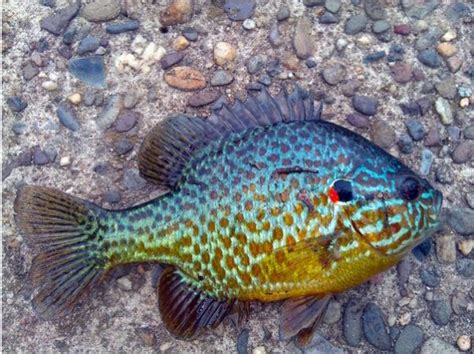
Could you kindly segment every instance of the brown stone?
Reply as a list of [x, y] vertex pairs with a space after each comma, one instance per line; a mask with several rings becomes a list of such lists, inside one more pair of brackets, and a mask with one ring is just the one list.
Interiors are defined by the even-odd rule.
[[448, 58], [452, 56], [457, 52], [457, 48], [452, 44], [447, 42], [443, 42], [438, 45], [437, 48], [438, 53], [445, 58]]
[[206, 80], [200, 71], [193, 68], [184, 66], [179, 66], [181, 67], [176, 67], [165, 73], [164, 78], [167, 83], [171, 86], [178, 89], [186, 91], [192, 91], [201, 89], [206, 86]]
[[170, 26], [189, 21], [191, 18], [193, 10], [193, 0], [171, 0], [168, 4], [167, 8], [161, 13], [160, 18], [160, 22], [162, 26]]
[[394, 80], [398, 83], [403, 83], [401, 84], [408, 83], [412, 78], [413, 73], [411, 65], [406, 63], [395, 63], [391, 69], [391, 74]]
[[207, 105], [214, 102], [220, 97], [220, 93], [218, 91], [212, 90], [203, 90], [203, 91], [196, 94], [193, 94], [188, 100], [188, 105], [192, 107], [199, 107]]

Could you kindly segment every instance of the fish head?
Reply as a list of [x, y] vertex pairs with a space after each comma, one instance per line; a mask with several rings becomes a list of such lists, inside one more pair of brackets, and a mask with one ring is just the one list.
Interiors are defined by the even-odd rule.
[[421, 177], [390, 155], [386, 154], [383, 160], [374, 165], [370, 165], [370, 159], [361, 164], [348, 176], [343, 179], [335, 180], [328, 191], [331, 199], [331, 192], [339, 198], [348, 201], [340, 203], [349, 223], [357, 237], [382, 253], [388, 256], [404, 254], [440, 229], [440, 214], [443, 197], [441, 192], [437, 190], [425, 179]]

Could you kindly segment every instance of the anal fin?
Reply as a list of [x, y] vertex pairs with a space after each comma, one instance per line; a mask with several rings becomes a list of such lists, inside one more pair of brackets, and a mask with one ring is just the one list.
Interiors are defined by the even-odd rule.
[[292, 298], [285, 300], [281, 307], [280, 318], [280, 339], [285, 340], [295, 338], [298, 346], [304, 348], [310, 343], [316, 329], [319, 325], [326, 311], [331, 295], [322, 297], [308, 296], [304, 297]]
[[162, 319], [168, 331], [174, 336], [181, 339], [191, 339], [204, 330], [204, 329], [217, 327], [231, 310], [234, 304], [233, 300], [224, 299], [220, 300], [204, 293], [192, 285], [185, 274], [173, 267], [170, 267], [165, 269], [161, 275], [158, 288], [159, 296], [158, 304]]

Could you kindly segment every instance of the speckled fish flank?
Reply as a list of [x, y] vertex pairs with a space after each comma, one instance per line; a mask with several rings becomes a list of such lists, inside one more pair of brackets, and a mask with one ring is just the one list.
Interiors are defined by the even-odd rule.
[[[181, 116], [170, 119], [156, 128], [145, 141], [140, 154], [140, 170], [147, 179], [171, 189], [169, 193], [144, 205], [121, 211], [107, 211], [91, 205], [81, 226], [90, 236], [80, 241], [81, 249], [102, 273], [120, 264], [154, 261], [172, 266], [160, 283], [160, 309], [171, 332], [182, 337], [189, 337], [205, 327], [217, 324], [229, 309], [225, 306], [235, 300], [271, 301], [310, 295], [321, 296], [346, 290], [395, 264], [405, 253], [423, 240], [437, 225], [442, 198], [441, 194], [399, 161], [358, 135], [336, 125], [319, 120], [319, 113], [312, 109], [312, 98], [296, 89], [292, 95], [284, 92], [275, 98], [265, 93], [244, 103], [238, 102], [207, 121]], [[20, 222], [29, 234], [34, 233], [24, 216], [32, 216], [31, 206], [44, 207], [32, 190], [24, 193], [27, 203], [17, 203]], [[60, 261], [50, 245], [48, 259], [70, 266], [70, 262], [84, 262], [76, 253], [66, 253]], [[40, 304], [63, 288], [53, 284], [53, 289], [42, 286]], [[184, 307], [194, 305], [197, 315], [190, 319], [171, 300]], [[57, 302], [51, 300], [43, 312], [58, 312]], [[36, 268], [48, 273], [57, 271], [42, 263]], [[70, 245], [57, 236], [53, 247]], [[204, 315], [211, 310], [219, 315]], [[190, 327], [190, 320], [198, 324]], [[33, 216], [44, 215], [36, 211]]]

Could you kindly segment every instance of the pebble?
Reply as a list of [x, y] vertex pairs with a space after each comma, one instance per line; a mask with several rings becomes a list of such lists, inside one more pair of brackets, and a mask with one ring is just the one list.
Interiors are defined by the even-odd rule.
[[419, 120], [414, 118], [409, 118], [406, 122], [405, 124], [408, 131], [408, 132], [413, 139], [414, 141], [418, 141], [422, 140], [425, 135], [425, 130], [423, 126]]
[[322, 72], [322, 76], [325, 82], [329, 84], [330, 85], [336, 85], [346, 78], [347, 74], [346, 70], [344, 66], [340, 64], [336, 64], [324, 69]]
[[78, 49], [77, 47], [77, 52], [79, 55], [83, 55], [90, 52], [93, 52], [98, 49], [100, 45], [100, 41], [99, 38], [92, 36], [87, 36], [79, 42]]
[[438, 97], [435, 102], [435, 109], [438, 114], [439, 114], [441, 121], [444, 125], [449, 125], [453, 123], [453, 116], [449, 102], [445, 99], [441, 97]]
[[173, 66], [173, 65], [177, 64], [183, 60], [184, 56], [185, 55], [181, 52], [173, 52], [163, 56], [160, 61], [161, 69], [166, 70]]
[[467, 278], [473, 278], [474, 276], [474, 260], [472, 259], [466, 258], [462, 258], [456, 261], [456, 269], [459, 274]]
[[409, 102], [407, 103], [402, 103], [401, 102], [400, 107], [404, 115], [414, 116], [418, 116], [421, 115], [421, 110], [419, 105], [415, 102]]
[[406, 154], [410, 154], [413, 152], [414, 148], [414, 144], [412, 138], [407, 134], [401, 134], [398, 140], [397, 144], [401, 153]]
[[413, 255], [421, 262], [422, 262], [430, 255], [432, 247], [432, 240], [431, 238], [427, 238], [427, 239], [417, 246], [412, 250]]
[[474, 142], [472, 141], [463, 141], [455, 148], [452, 154], [452, 158], [455, 163], [459, 163], [460, 164], [468, 162], [472, 160], [474, 156]]
[[391, 28], [391, 26], [389, 22], [385, 20], [379, 20], [375, 22], [374, 22], [372, 26], [372, 30], [374, 33], [379, 34], [385, 32]]
[[306, 59], [312, 55], [314, 50], [314, 46], [313, 41], [311, 37], [311, 24], [307, 17], [302, 17], [297, 22], [293, 39], [293, 45], [296, 54], [298, 58], [302, 59]]
[[38, 146], [36, 146], [33, 151], [33, 163], [36, 165], [45, 165], [51, 162], [47, 154]]
[[383, 0], [365, 0], [364, 3], [364, 9], [368, 17], [373, 20], [383, 20], [386, 16], [385, 5]]
[[214, 102], [219, 98], [221, 94], [217, 91], [211, 90], [203, 90], [189, 97], [188, 101], [188, 105], [192, 107], [200, 107]]
[[363, 59], [363, 63], [366, 64], [367, 64], [379, 61], [385, 57], [386, 55], [385, 51], [376, 51], [376, 52], [366, 55]]
[[77, 0], [72, 2], [69, 6], [54, 12], [41, 19], [40, 24], [40, 28], [47, 31], [52, 34], [57, 36], [63, 34], [66, 30], [70, 22], [75, 18], [79, 11], [81, 5], [80, 1]]
[[467, 139], [474, 140], [474, 125], [471, 125], [464, 129], [463, 135], [464, 133], [464, 138]]
[[422, 150], [421, 158], [420, 171], [420, 175], [424, 176], [428, 176], [430, 172], [432, 164], [434, 159], [434, 155], [432, 151], [426, 148]]
[[[464, 256], [468, 256], [472, 251], [474, 247], [474, 240], [472, 239], [470, 240], [463, 240], [458, 243], [458, 248], [460, 251]], [[473, 197], [474, 199], [474, 196]]]
[[441, 165], [436, 169], [435, 174], [436, 181], [442, 184], [451, 184], [453, 181], [453, 176], [452, 169], [449, 167], [445, 165]]
[[110, 34], [120, 34], [126, 32], [134, 31], [139, 29], [140, 24], [138, 20], [129, 20], [129, 21], [114, 23], [108, 24], [106, 27], [106, 32]]
[[423, 64], [428, 67], [433, 68], [437, 68], [441, 66], [442, 64], [442, 60], [434, 49], [425, 49], [420, 52], [417, 56], [418, 60]]
[[327, 309], [324, 315], [323, 320], [326, 324], [333, 324], [337, 322], [338, 322], [341, 317], [341, 303], [335, 300], [331, 300], [328, 305]]
[[391, 67], [391, 75], [395, 82], [403, 84], [407, 83], [411, 81], [413, 75], [412, 70], [411, 64], [398, 62]]
[[123, 105], [123, 101], [121, 95], [113, 95], [109, 97], [106, 106], [102, 110], [96, 120], [96, 124], [101, 130], [105, 130], [109, 128], [116, 120], [118, 116], [121, 111]]
[[74, 58], [69, 61], [69, 69], [70, 73], [78, 79], [87, 84], [94, 87], [99, 88], [106, 88], [105, 77], [105, 73], [103, 57], [99, 56], [92, 56], [90, 57], [78, 58]]
[[447, 325], [451, 317], [452, 313], [452, 309], [450, 303], [446, 300], [442, 299], [444, 300], [437, 300], [432, 302], [430, 307], [430, 311], [431, 317], [434, 323], [440, 326], [443, 326]]
[[272, 78], [269, 75], [265, 74], [258, 79], [258, 82], [268, 87], [269, 86], [270, 86], [272, 82]]
[[358, 89], [361, 85], [361, 83], [359, 80], [355, 79], [349, 79], [341, 87], [343, 95], [347, 97], [351, 97], [354, 96]]
[[65, 167], [70, 165], [71, 163], [71, 157], [69, 156], [64, 156], [62, 157], [61, 158], [59, 164], [61, 167]]
[[56, 7], [56, 1], [54, 0], [39, 0], [40, 5], [45, 6], [52, 8]]
[[229, 19], [233, 21], [243, 21], [253, 16], [256, 6], [256, 0], [225, 0], [224, 9]]
[[307, 7], [311, 7], [320, 6], [324, 5], [325, 1], [326, 0], [303, 0], [303, 4]]
[[189, 42], [184, 36], [178, 36], [173, 42], [172, 47], [173, 45], [173, 49], [177, 51], [181, 51], [189, 47], [190, 43]]
[[398, 25], [394, 25], [394, 33], [400, 35], [406, 36], [410, 34], [411, 33], [411, 29], [409, 25], [407, 24], [396, 24]]
[[187, 91], [193, 91], [203, 89], [206, 85], [206, 80], [202, 73], [196, 69], [189, 67], [185, 66], [173, 67], [170, 71], [165, 73], [164, 78], [167, 83], [172, 87], [182, 90]]
[[252, 354], [266, 354], [267, 352], [264, 346], [259, 346], [252, 349]]
[[236, 342], [237, 352], [239, 354], [247, 354], [248, 352], [248, 344], [250, 331], [245, 328], [241, 330], [240, 334], [239, 334]]
[[338, 38], [336, 41], [336, 47], [337, 51], [341, 52], [343, 50], [347, 47], [348, 43], [348, 41], [346, 39], [342, 38]]
[[472, 89], [469, 87], [463, 86], [459, 86], [457, 90], [460, 97], [468, 98], [469, 97], [472, 95]]
[[123, 101], [123, 107], [129, 109], [134, 108], [137, 104], [139, 100], [139, 97], [137, 93], [135, 92], [129, 92], [125, 94]]
[[270, 43], [273, 47], [277, 47], [281, 45], [282, 43], [281, 35], [280, 35], [278, 23], [275, 22], [271, 27], [270, 30], [268, 38]]
[[472, 191], [467, 192], [465, 198], [468, 205], [471, 209], [474, 209], [474, 190], [470, 190]]
[[197, 41], [198, 37], [198, 33], [196, 29], [192, 27], [185, 27], [184, 29], [183, 27], [182, 35], [189, 41], [193, 42]]
[[15, 112], [20, 112], [24, 110], [28, 105], [26, 101], [24, 101], [22, 97], [18, 96], [12, 96], [7, 98], [7, 104], [12, 111]]
[[67, 97], [67, 100], [71, 103], [75, 105], [79, 105], [81, 102], [81, 95], [79, 93], [75, 93], [70, 95]]
[[369, 125], [369, 118], [366, 116], [356, 112], [354, 113], [349, 114], [346, 116], [346, 120], [352, 125], [358, 128], [367, 128]]
[[115, 122], [114, 126], [116, 131], [120, 133], [126, 132], [132, 129], [137, 123], [140, 117], [140, 114], [134, 111], [127, 109], [123, 109], [119, 114]]
[[470, 305], [470, 304], [465, 294], [461, 292], [458, 291], [453, 294], [452, 301], [452, 306], [453, 312], [457, 315], [461, 315], [465, 313]]
[[441, 41], [445, 42], [449, 42], [457, 38], [457, 34], [455, 30], [451, 29], [450, 29], [441, 37]]
[[440, 276], [439, 272], [435, 269], [422, 269], [420, 273], [420, 278], [423, 284], [429, 287], [435, 288], [436, 287], [440, 284]]
[[325, 8], [330, 12], [335, 14], [336, 13], [340, 10], [341, 6], [341, 0], [326, 0], [325, 3]]
[[319, 23], [324, 24], [334, 24], [339, 22], [340, 20], [339, 16], [327, 11], [323, 15], [319, 17]]
[[234, 61], [237, 55], [237, 51], [230, 43], [224, 42], [219, 42], [214, 46], [214, 49], [213, 53], [214, 59], [217, 65], [222, 66], [226, 64], [227, 63]]
[[39, 74], [39, 70], [33, 63], [29, 61], [22, 69], [22, 75], [24, 79], [28, 81], [32, 79], [38, 75]]
[[213, 86], [223, 86], [228, 85], [232, 82], [234, 78], [231, 74], [224, 70], [217, 70], [213, 75], [210, 82], [212, 87]]
[[394, 354], [408, 354], [415, 353], [418, 347], [420, 347], [423, 341], [424, 334], [423, 330], [419, 327], [413, 324], [409, 324], [403, 328], [395, 343], [394, 350]]
[[186, 23], [191, 19], [193, 11], [193, 0], [170, 0], [167, 7], [160, 15], [160, 22], [162, 26], [171, 26], [182, 23]]
[[428, 0], [420, 1], [406, 0], [402, 0], [401, 2], [403, 10], [407, 16], [417, 19], [422, 19], [429, 15], [433, 11], [439, 6], [440, 0]]
[[125, 138], [123, 138], [119, 140], [115, 142], [114, 141], [113, 148], [117, 155], [121, 156], [127, 154], [132, 151], [134, 146], [132, 142]]
[[448, 213], [448, 217], [447, 222], [457, 233], [461, 235], [468, 236], [474, 234], [474, 211], [467, 208], [457, 208], [451, 209]]
[[[438, 259], [441, 263], [453, 263], [456, 259], [456, 249], [454, 237], [450, 235], [444, 235], [436, 238], [436, 252]], [[448, 221], [449, 224], [449, 218]]]
[[390, 62], [395, 62], [402, 61], [405, 53], [405, 51], [401, 45], [395, 43], [391, 45], [389, 49], [389, 53], [387, 57], [387, 61]]
[[318, 333], [315, 333], [310, 342], [304, 349], [304, 354], [318, 354], [322, 353], [329, 354], [344, 354], [345, 351], [335, 346], [328, 340]]
[[256, 24], [254, 20], [249, 18], [248, 18], [243, 21], [242, 26], [243, 28], [250, 31], [256, 28]]
[[346, 22], [344, 26], [344, 31], [345, 33], [350, 35], [354, 35], [364, 30], [366, 26], [368, 23], [368, 18], [363, 14], [358, 14], [356, 15], [352, 15]]
[[448, 42], [443, 42], [438, 45], [437, 48], [438, 53], [445, 58], [447, 58], [451, 57], [455, 54], [456, 54], [458, 50], [457, 49], [454, 45]]
[[15, 122], [12, 126], [12, 130], [15, 134], [20, 135], [25, 133], [28, 127], [27, 126], [24, 122]]
[[395, 132], [391, 126], [384, 121], [377, 120], [372, 124], [371, 131], [371, 138], [374, 143], [379, 146], [386, 149], [390, 148], [395, 143], [396, 137]]
[[87, 90], [84, 95], [84, 105], [88, 107], [93, 105], [95, 100], [95, 93], [91, 90]]
[[47, 80], [49, 81], [47, 81], [43, 82], [41, 86], [46, 90], [51, 92], [57, 90], [58, 86], [56, 82]]
[[259, 54], [260, 55], [252, 56], [247, 62], [246, 67], [249, 74], [253, 75], [261, 71], [264, 67], [267, 60], [266, 56]]
[[451, 345], [448, 343], [437, 337], [430, 337], [430, 338], [426, 340], [423, 344], [421, 348], [420, 354], [458, 354], [457, 350]]
[[376, 304], [372, 303], [368, 303], [364, 309], [362, 317], [362, 326], [364, 334], [368, 342], [376, 348], [380, 350], [391, 350], [391, 340], [386, 327], [382, 312]]
[[456, 95], [456, 86], [454, 81], [452, 78], [448, 78], [438, 82], [435, 84], [435, 88], [439, 95], [447, 99], [454, 99]]
[[363, 308], [361, 302], [356, 300], [349, 300], [345, 307], [343, 317], [343, 333], [346, 341], [349, 345], [354, 347], [358, 347], [361, 339], [362, 333], [362, 320], [361, 322], [362, 310]]
[[456, 343], [458, 347], [461, 351], [469, 351], [471, 348], [471, 337], [467, 335], [463, 335], [459, 336], [456, 342]]
[[132, 283], [128, 276], [125, 276], [118, 279], [117, 280], [117, 284], [120, 289], [126, 291], [131, 291], [132, 289]]
[[372, 97], [359, 95], [355, 95], [352, 99], [352, 103], [355, 110], [363, 114], [370, 116], [375, 115], [377, 111], [378, 106], [378, 102], [376, 98]]
[[63, 57], [66, 59], [70, 59], [72, 56], [72, 51], [70, 47], [65, 45], [64, 46], [60, 46], [58, 49], [58, 53]]
[[315, 59], [311, 57], [309, 58], [305, 61], [305, 65], [309, 68], [313, 68], [317, 66], [317, 63]]
[[58, 117], [61, 124], [67, 128], [72, 131], [76, 131], [80, 129], [80, 125], [77, 119], [77, 116], [75, 111], [72, 106], [66, 103], [60, 103], [57, 108], [56, 113]]
[[283, 21], [289, 18], [290, 16], [290, 10], [287, 4], [281, 4], [277, 12], [276, 16], [278, 21]]
[[118, 0], [90, 0], [85, 2], [82, 11], [80, 15], [89, 21], [96, 22], [106, 21], [111, 20], [115, 18], [120, 14], [121, 10], [120, 1]]
[[138, 336], [144, 344], [145, 345], [151, 347], [156, 347], [157, 341], [157, 340], [154, 329], [147, 327], [141, 327], [137, 329], [137, 334]]

